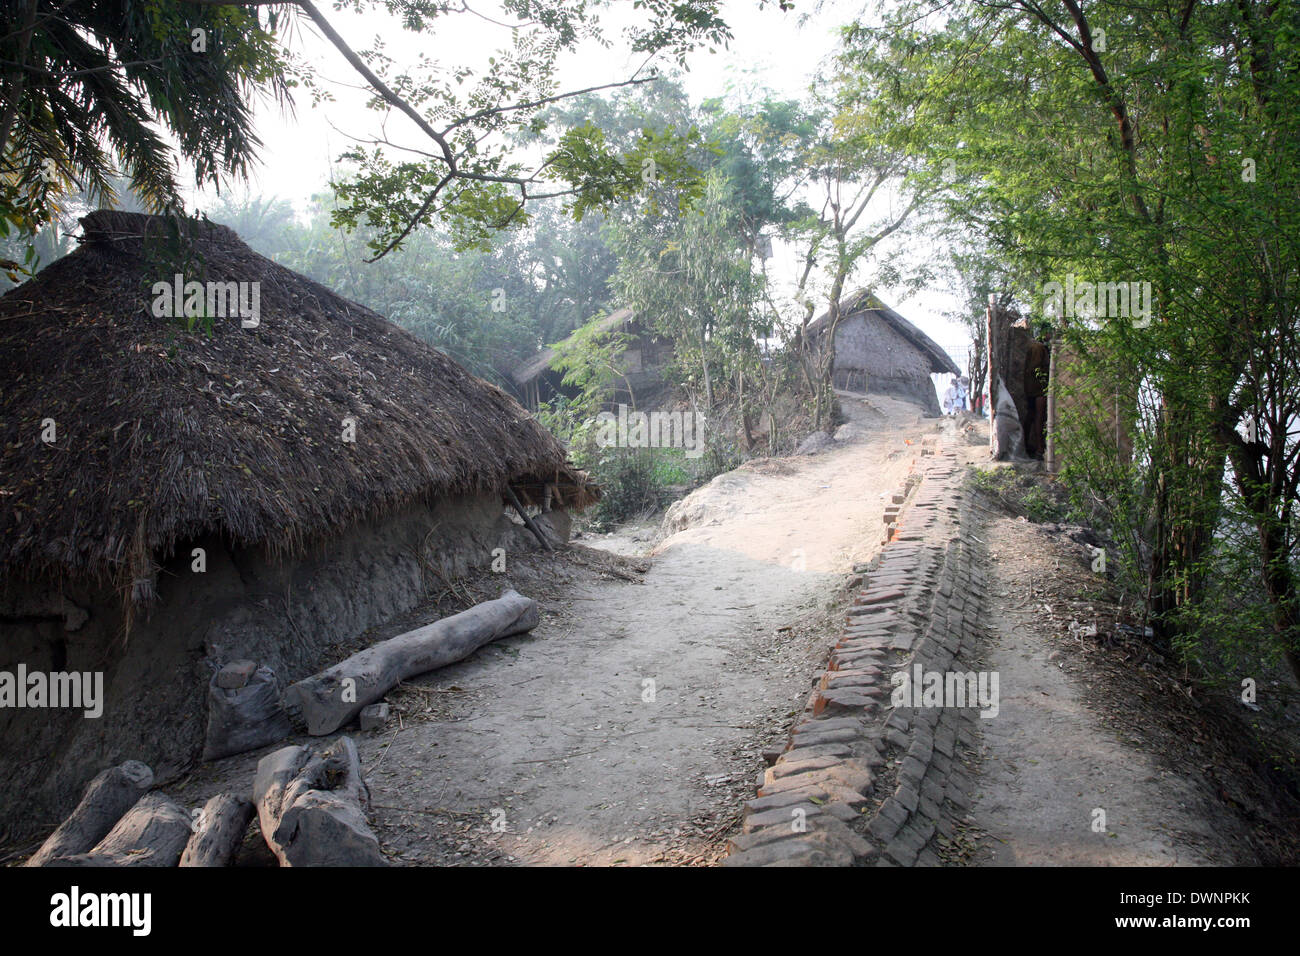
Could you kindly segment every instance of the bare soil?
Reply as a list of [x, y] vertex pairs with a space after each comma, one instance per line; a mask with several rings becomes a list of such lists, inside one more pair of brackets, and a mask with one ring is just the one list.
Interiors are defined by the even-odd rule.
[[1250, 715], [1234, 697], [1197, 684], [1177, 665], [1151, 649], [1115, 603], [1107, 578], [1092, 571], [1086, 547], [1000, 510], [992, 513], [986, 530], [991, 570], [985, 668], [1000, 672], [1001, 714], [980, 724], [983, 735], [973, 822], [982, 833], [970, 857], [978, 865], [1294, 865], [1300, 858], [1300, 804], [1245, 725]]

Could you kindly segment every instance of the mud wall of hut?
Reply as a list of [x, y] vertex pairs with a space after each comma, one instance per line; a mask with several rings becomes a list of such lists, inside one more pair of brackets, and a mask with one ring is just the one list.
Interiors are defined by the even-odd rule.
[[930, 360], [920, 350], [885, 321], [858, 314], [842, 319], [836, 333], [835, 383], [838, 387], [859, 391], [864, 377], [867, 392], [887, 395], [922, 405], [928, 415], [938, 416], [940, 412], [936, 391], [930, 376]]
[[[74, 806], [85, 783], [98, 771], [127, 759], [142, 759], [152, 767], [160, 784], [178, 775], [200, 756], [206, 725], [207, 682], [217, 666], [234, 659], [251, 659], [272, 667], [283, 682], [295, 681], [341, 659], [364, 631], [414, 607], [429, 591], [443, 588], [430, 566], [449, 578], [491, 562], [491, 552], [513, 529], [496, 495], [444, 499], [433, 505], [413, 505], [380, 520], [368, 521], [289, 560], [276, 560], [263, 549], [231, 550], [217, 537], [185, 543], [158, 574], [158, 599], [148, 619], [137, 617], [124, 641], [122, 602], [116, 590], [65, 585], [58, 589], [35, 589], [28, 583], [9, 582], [0, 593], [0, 671], [15, 672], [20, 662], [30, 671], [103, 672], [104, 708], [99, 718], [86, 717], [81, 711], [0, 708], [0, 843], [56, 823]], [[207, 570], [194, 572], [192, 550], [204, 549]]]

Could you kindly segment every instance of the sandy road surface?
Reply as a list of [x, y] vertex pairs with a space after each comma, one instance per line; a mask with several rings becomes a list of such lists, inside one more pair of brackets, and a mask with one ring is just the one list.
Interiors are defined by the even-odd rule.
[[751, 795], [762, 746], [778, 734], [805, 700], [811, 675], [820, 669], [834, 634], [818, 621], [842, 591], [845, 571], [878, 548], [884, 492], [902, 481], [918, 439], [936, 427], [911, 405], [873, 398], [870, 405], [846, 401], [858, 436], [816, 456], [755, 462], [696, 492], [684, 507], [693, 525], [661, 542], [643, 584], [595, 582], [574, 587], [560, 605], [545, 607], [542, 625], [529, 636], [501, 642], [421, 683], [446, 716], [357, 740], [372, 787], [376, 830], [395, 859], [410, 863], [626, 864], [708, 862], [717, 858], [743, 798]]

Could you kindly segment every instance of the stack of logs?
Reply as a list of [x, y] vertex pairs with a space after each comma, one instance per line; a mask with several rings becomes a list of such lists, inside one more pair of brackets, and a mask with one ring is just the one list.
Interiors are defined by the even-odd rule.
[[368, 794], [353, 740], [342, 736], [320, 752], [294, 745], [275, 752], [259, 761], [251, 799], [231, 793], [218, 794], [190, 814], [163, 792], [149, 792], [154, 774], [144, 763], [132, 760], [98, 774], [88, 786], [78, 806], [25, 864], [31, 866], [96, 867], [228, 867], [245, 837], [255, 808], [262, 836], [282, 866], [380, 866], [387, 865], [365, 817]]

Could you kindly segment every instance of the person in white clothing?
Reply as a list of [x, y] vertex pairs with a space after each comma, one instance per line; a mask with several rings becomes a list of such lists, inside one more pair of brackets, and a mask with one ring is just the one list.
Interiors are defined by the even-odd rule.
[[943, 405], [945, 414], [950, 416], [955, 414], [958, 397], [958, 389], [955, 376], [944, 394], [944, 400]]

